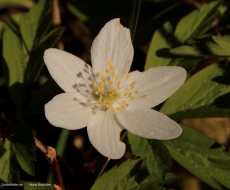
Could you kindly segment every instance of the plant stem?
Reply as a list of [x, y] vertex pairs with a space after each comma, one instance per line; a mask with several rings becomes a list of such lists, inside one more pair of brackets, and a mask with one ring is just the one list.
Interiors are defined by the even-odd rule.
[[[106, 167], [111, 159], [109, 157], [103, 166], [97, 178], [95, 179], [98, 180], [103, 173]], [[127, 134], [127, 129], [122, 136], [121, 139], [121, 141], [124, 139]]]

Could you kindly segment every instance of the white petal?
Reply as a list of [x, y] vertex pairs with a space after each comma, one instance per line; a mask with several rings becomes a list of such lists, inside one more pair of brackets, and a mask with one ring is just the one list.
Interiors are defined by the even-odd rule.
[[79, 129], [84, 127], [87, 126], [89, 118], [93, 113], [91, 106], [88, 106], [86, 102], [81, 101], [72, 94], [68, 93], [63, 93], [56, 96], [49, 102], [45, 105], [45, 113], [46, 117], [51, 124], [57, 127], [59, 127], [73, 130], [75, 129]]
[[185, 80], [187, 75], [186, 70], [181, 67], [175, 66], [164, 66], [160, 67], [155, 67], [151, 68], [144, 72], [135, 71], [129, 74], [130, 76], [128, 80], [126, 81], [124, 85], [130, 84], [135, 81], [136, 81], [135, 88], [132, 89], [132, 91], [139, 91], [139, 93], [133, 96], [136, 97], [140, 97], [143, 95], [147, 95], [147, 97], [143, 98], [135, 98], [131, 103], [130, 101], [130, 106], [141, 107], [146, 107], [150, 108], [155, 106], [161, 103], [167, 99], [169, 97], [183, 84]]
[[87, 128], [88, 132], [89, 139], [94, 147], [103, 155], [112, 159], [117, 159], [121, 158], [124, 154], [125, 150], [125, 144], [120, 141], [120, 133], [122, 129], [117, 122], [111, 112], [99, 111], [97, 111], [95, 115], [92, 116], [89, 123]]
[[116, 112], [117, 118], [121, 125], [125, 128], [130, 132], [134, 134], [145, 138], [152, 139], [166, 140], [167, 139], [173, 139], [177, 137], [181, 134], [182, 130], [180, 126], [175, 122], [166, 116], [154, 110], [150, 109], [143, 109], [135, 110], [127, 108], [127, 109], [120, 111]]
[[104, 72], [107, 67], [108, 69], [108, 62], [111, 60], [115, 68], [115, 73], [118, 74], [122, 71], [129, 72], [129, 71], [133, 57], [134, 52], [131, 40], [130, 33], [129, 29], [128, 29], [124, 27], [120, 24], [120, 19], [114, 19], [106, 23], [106, 24], [101, 30], [96, 38], [94, 39], [91, 50], [91, 56], [93, 68], [94, 73], [99, 72]]
[[75, 56], [71, 54], [64, 51], [52, 48], [45, 50], [44, 57], [44, 61], [52, 77], [62, 89], [66, 92], [73, 92], [77, 90], [73, 86], [77, 84], [83, 85], [89, 87], [88, 84], [92, 84], [91, 75], [91, 67], [82, 60]]

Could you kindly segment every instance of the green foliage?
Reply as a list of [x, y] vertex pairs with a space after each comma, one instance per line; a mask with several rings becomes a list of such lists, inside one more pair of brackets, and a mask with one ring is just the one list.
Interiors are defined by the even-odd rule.
[[170, 53], [177, 55], [188, 56], [230, 56], [230, 36], [228, 35], [224, 35], [226, 36], [212, 36], [212, 39], [215, 43], [209, 41], [195, 44], [192, 46], [182, 46], [174, 48], [170, 50]]
[[25, 182], [24, 185], [24, 190], [53, 190], [53, 189], [50, 185], [50, 184], [43, 183], [33, 182]]
[[11, 129], [11, 136], [8, 138], [4, 140], [3, 145], [4, 149], [1, 149], [0, 166], [0, 179], [6, 183], [19, 183], [19, 166], [26, 172], [31, 175], [34, 175], [34, 168], [33, 161], [35, 161], [35, 146], [32, 132], [28, 125], [22, 122], [17, 124]]
[[29, 87], [35, 82], [43, 66], [43, 54], [46, 49], [54, 45], [54, 44], [59, 37], [63, 31], [63, 28], [61, 27], [54, 29], [50, 29], [52, 15], [51, 14], [51, 1], [40, 0], [39, 3], [34, 5], [30, 10], [30, 12], [26, 13], [21, 16], [19, 25], [9, 18], [4, 24], [3, 43], [3, 55], [5, 62], [5, 74], [8, 79], [9, 90], [13, 99], [18, 110], [21, 111], [21, 104], [27, 92]]
[[[161, 186], [161, 182], [156, 178], [152, 177], [145, 171], [140, 172], [134, 176], [135, 170], [136, 172], [142, 162], [138, 159], [139, 160], [129, 160], [123, 163], [118, 167], [115, 167], [100, 177], [95, 183], [91, 189], [92, 190], [100, 190], [104, 189], [115, 190], [142, 190], [151, 189], [162, 190], [165, 188]], [[175, 176], [172, 174], [167, 174], [165, 178], [165, 183], [169, 183], [174, 180], [175, 180]]]
[[203, 34], [205, 32], [209, 29], [215, 18], [214, 14], [218, 13], [218, 8], [222, 2], [218, 1], [213, 1], [208, 4], [204, 4], [199, 10], [196, 10], [189, 14], [185, 17], [181, 19], [177, 25], [175, 30], [175, 34], [174, 34], [176, 39], [179, 43], [184, 44], [193, 42], [193, 38]]
[[229, 117], [229, 109], [230, 105], [229, 100], [229, 95], [230, 91], [229, 84], [229, 73], [227, 72], [224, 73], [225, 69], [221, 65], [217, 64], [213, 64], [197, 73], [193, 76], [175, 93], [171, 96], [163, 106], [160, 111], [165, 114], [169, 115], [170, 117], [179, 119], [186, 118], [191, 118], [214, 117]]
[[165, 144], [169, 150], [172, 157], [179, 163], [189, 171], [214, 188], [219, 190], [223, 189], [222, 185], [230, 189], [230, 174], [229, 176], [230, 168], [230, 157], [228, 153], [222, 151], [224, 148], [216, 144], [212, 140], [205, 136], [187, 127], [182, 126], [183, 130], [182, 135], [177, 138], [172, 140], [164, 141]]
[[143, 159], [147, 158], [146, 159], [146, 164], [149, 172], [151, 176], [157, 177], [163, 184], [165, 179], [166, 173], [165, 169], [168, 169], [170, 166], [170, 155], [167, 148], [165, 146], [161, 141], [155, 140], [148, 140], [132, 134], [128, 132], [128, 137], [130, 145], [131, 143], [131, 147], [133, 154], [134, 154], [141, 157]]

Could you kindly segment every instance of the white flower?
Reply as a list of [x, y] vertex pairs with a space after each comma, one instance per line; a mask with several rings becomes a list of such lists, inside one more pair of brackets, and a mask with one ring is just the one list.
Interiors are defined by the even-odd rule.
[[44, 58], [45, 63], [52, 77], [65, 92], [56, 96], [49, 102], [45, 106], [45, 111], [46, 117], [51, 124], [58, 127], [69, 129], [79, 129], [87, 126], [88, 135], [91, 142], [98, 151], [105, 156], [114, 159], [122, 157], [125, 151], [125, 144], [120, 141], [120, 132], [125, 129], [132, 133], [148, 139], [172, 139], [178, 137], [182, 131], [178, 124], [166, 116], [152, 109], [150, 109], [164, 101], [178, 89], [184, 82], [186, 78], [186, 72], [183, 68], [175, 66], [164, 66], [151, 68], [144, 72], [135, 71], [128, 74], [133, 57], [133, 48], [129, 30], [121, 25], [118, 18], [110, 21], [103, 27], [98, 35], [93, 42], [91, 50], [92, 67], [87, 64], [82, 60], [75, 56], [66, 52], [56, 49], [49, 49], [45, 51]]

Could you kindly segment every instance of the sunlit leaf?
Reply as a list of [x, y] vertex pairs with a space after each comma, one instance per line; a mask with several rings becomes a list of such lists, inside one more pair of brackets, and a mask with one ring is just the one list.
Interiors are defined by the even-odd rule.
[[179, 119], [186, 118], [191, 118], [214, 117], [230, 117], [230, 101], [229, 73], [227, 72], [224, 73], [225, 69], [220, 65], [214, 64], [197, 73], [193, 76], [175, 93], [169, 98], [163, 106], [160, 111], [165, 114], [169, 115], [170, 117]]
[[222, 151], [223, 147], [216, 145], [212, 140], [205, 136], [187, 127], [182, 126], [183, 130], [182, 135], [177, 138], [172, 140], [164, 141], [165, 144], [169, 150], [172, 157], [179, 163], [189, 171], [214, 188], [219, 190], [223, 189], [222, 185], [230, 189], [230, 155], [227, 153]]
[[35, 42], [36, 35], [42, 35], [42, 31], [44, 33], [49, 25], [49, 24], [44, 25], [43, 23], [43, 30], [41, 31], [38, 33], [39, 30], [38, 25], [39, 27], [44, 20], [42, 19], [45, 18], [46, 18], [45, 20], [49, 22], [50, 23], [51, 21], [52, 20], [48, 19], [46, 17], [46, 15], [49, 15], [51, 11], [51, 1], [41, 0], [31, 8], [29, 12], [22, 15], [20, 21], [20, 29], [22, 36], [27, 48], [27, 49], [29, 53], [32, 49]]
[[24, 72], [26, 65], [26, 63], [22, 49], [22, 45], [20, 40], [20, 36], [16, 34], [17, 29], [15, 25], [10, 25], [13, 27], [8, 27], [10, 26], [6, 24], [4, 25], [3, 42], [3, 57], [5, 61], [5, 73], [8, 84], [9, 90], [13, 100], [18, 109], [20, 111], [23, 94], [23, 86], [22, 84], [24, 80]]
[[214, 14], [218, 12], [218, 8], [222, 2], [218, 1], [213, 1], [208, 4], [204, 4], [199, 10], [196, 10], [192, 12], [180, 20], [175, 30], [175, 36], [176, 40], [182, 44], [191, 42], [192, 39], [197, 36], [202, 34], [207, 31], [210, 27], [215, 18]]

